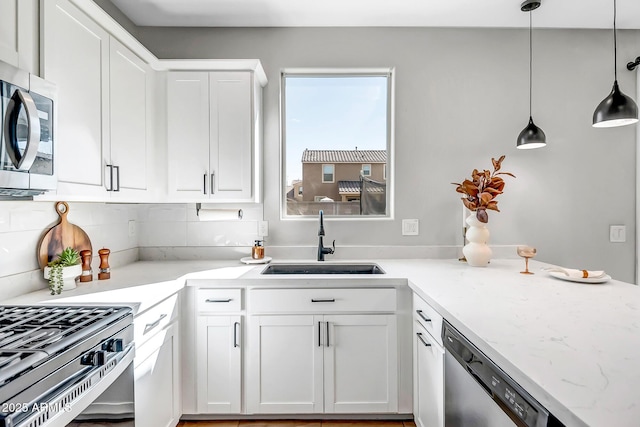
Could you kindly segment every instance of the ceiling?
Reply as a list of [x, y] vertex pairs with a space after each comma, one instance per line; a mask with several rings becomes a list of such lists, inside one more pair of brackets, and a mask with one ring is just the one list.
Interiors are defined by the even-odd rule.
[[[461, 27], [528, 27], [528, 14], [520, 11], [521, 0], [110, 0], [138, 26], [256, 27], [394, 26]], [[533, 12], [533, 27], [552, 28], [612, 28], [613, 18], [613, 0], [543, 0], [542, 6]], [[621, 29], [640, 29], [640, 0], [617, 0], [617, 26]]]

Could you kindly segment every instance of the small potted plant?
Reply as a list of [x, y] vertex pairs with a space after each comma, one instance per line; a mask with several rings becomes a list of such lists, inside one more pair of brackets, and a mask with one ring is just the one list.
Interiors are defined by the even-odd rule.
[[76, 288], [76, 280], [82, 273], [81, 259], [77, 250], [67, 246], [58, 256], [58, 258], [48, 263], [44, 270], [44, 278], [49, 280], [50, 295], [59, 294], [64, 291]]

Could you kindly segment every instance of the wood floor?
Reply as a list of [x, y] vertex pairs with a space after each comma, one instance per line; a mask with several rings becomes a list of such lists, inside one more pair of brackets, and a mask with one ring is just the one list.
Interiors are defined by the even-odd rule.
[[348, 420], [270, 420], [266, 421], [262, 420], [244, 420], [226, 421], [181, 421], [177, 427], [417, 427], [413, 421], [393, 421], [371, 420], [362, 421]]

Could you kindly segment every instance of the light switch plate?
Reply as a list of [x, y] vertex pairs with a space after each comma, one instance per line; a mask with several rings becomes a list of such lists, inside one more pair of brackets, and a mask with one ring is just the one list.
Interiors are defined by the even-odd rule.
[[257, 232], [258, 236], [260, 236], [264, 237], [268, 236], [268, 221], [258, 221], [258, 228]]
[[403, 219], [402, 222], [402, 235], [419, 235], [419, 220], [417, 219]]
[[134, 220], [129, 220], [128, 223], [128, 236], [131, 237], [135, 237], [136, 233], [136, 224]]
[[622, 243], [626, 242], [626, 226], [622, 225], [610, 225], [610, 242], [615, 243]]

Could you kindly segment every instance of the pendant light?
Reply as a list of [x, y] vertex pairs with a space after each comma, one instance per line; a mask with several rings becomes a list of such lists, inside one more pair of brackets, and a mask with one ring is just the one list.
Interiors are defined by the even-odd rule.
[[615, 127], [638, 123], [638, 108], [633, 99], [621, 92], [618, 85], [617, 78], [617, 47], [616, 24], [616, 15], [617, 13], [616, 0], [614, 0], [614, 21], [613, 25], [614, 43], [614, 81], [613, 88], [610, 94], [598, 105], [593, 114], [593, 127]]
[[528, 124], [520, 133], [517, 140], [517, 149], [531, 149], [540, 148], [546, 146], [546, 135], [542, 129], [535, 125], [532, 118], [532, 20], [531, 11], [537, 9], [542, 3], [538, 0], [525, 0], [521, 5], [521, 10], [525, 12], [529, 12], [529, 87], [529, 107], [530, 115]]

